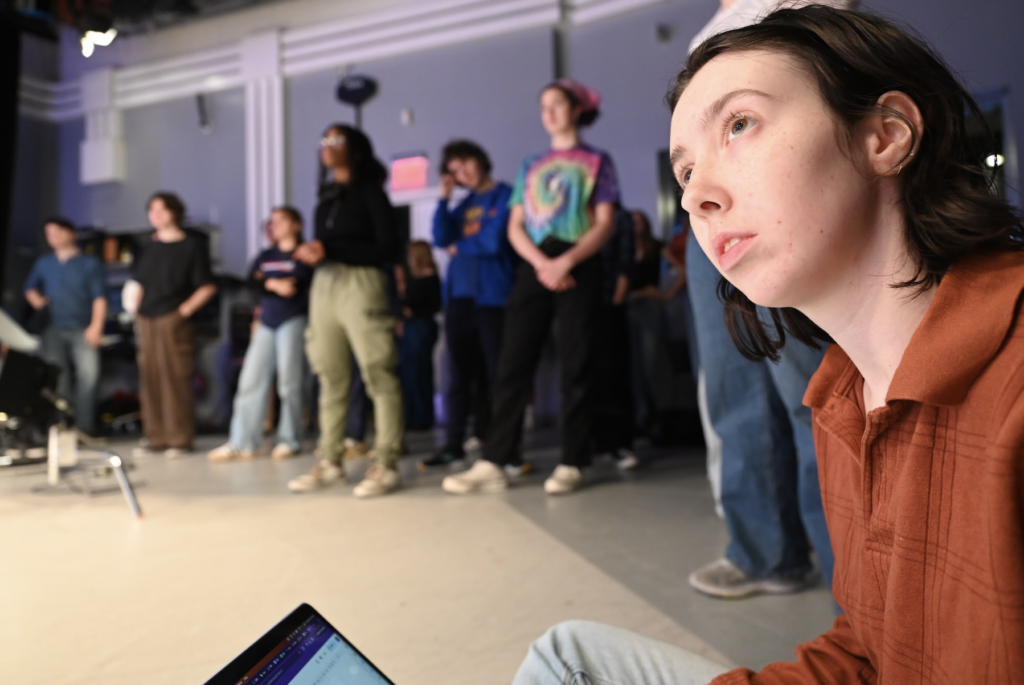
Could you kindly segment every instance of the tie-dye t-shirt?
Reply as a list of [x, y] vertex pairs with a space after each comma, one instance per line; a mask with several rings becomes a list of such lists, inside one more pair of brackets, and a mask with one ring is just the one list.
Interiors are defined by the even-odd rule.
[[568, 150], [553, 150], [527, 158], [523, 164], [510, 200], [510, 206], [524, 205], [526, 231], [535, 245], [539, 245], [548, 237], [575, 244], [591, 225], [588, 209], [601, 202], [617, 202], [619, 194], [617, 178], [612, 160], [605, 152], [582, 145]]

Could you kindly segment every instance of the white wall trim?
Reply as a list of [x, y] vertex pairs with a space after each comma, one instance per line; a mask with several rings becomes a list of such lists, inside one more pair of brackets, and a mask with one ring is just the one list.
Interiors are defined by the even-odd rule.
[[570, 0], [569, 21], [571, 25], [582, 25], [601, 20], [646, 6], [664, 3], [666, 0]]
[[[569, 0], [564, 6], [557, 0], [421, 0], [407, 5], [314, 26], [290, 29], [280, 32], [280, 73], [289, 77], [530, 29], [555, 26], [562, 22], [579, 26], [666, 0]], [[242, 86], [247, 82], [242, 68], [244, 40], [222, 47], [114, 70], [114, 106], [125, 109]], [[79, 81], [51, 83], [23, 75], [20, 96], [20, 111], [27, 116], [58, 122], [82, 116]]]
[[58, 83], [45, 81], [23, 74], [20, 81], [19, 104], [19, 111], [23, 116], [54, 122], [67, 121], [83, 116], [79, 82]]

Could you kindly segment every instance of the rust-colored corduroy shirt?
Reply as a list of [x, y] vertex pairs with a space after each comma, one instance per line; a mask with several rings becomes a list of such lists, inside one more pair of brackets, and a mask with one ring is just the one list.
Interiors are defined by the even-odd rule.
[[823, 502], [836, 559], [833, 593], [845, 612], [826, 634], [797, 648], [797, 662], [773, 664], [756, 674], [742, 668], [717, 678], [714, 685], [749, 683], [778, 685], [876, 683], [887, 685], [1010, 685], [1024, 683], [1024, 325], [1020, 318], [1021, 295], [1024, 290], [1024, 255], [1017, 253], [979, 255], [961, 260], [945, 275], [894, 376], [884, 405], [864, 415], [863, 378], [842, 349], [833, 344], [810, 384], [803, 401], [812, 408]]

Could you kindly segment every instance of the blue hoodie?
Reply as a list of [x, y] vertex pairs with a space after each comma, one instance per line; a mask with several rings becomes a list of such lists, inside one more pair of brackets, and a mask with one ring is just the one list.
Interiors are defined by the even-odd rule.
[[472, 298], [480, 306], [504, 306], [512, 288], [517, 258], [506, 236], [512, 187], [499, 181], [490, 191], [480, 194], [472, 193], [453, 210], [449, 211], [446, 200], [440, 200], [434, 216], [433, 231], [435, 246], [445, 249], [454, 243], [457, 247], [457, 253], [450, 262], [444, 292], [446, 301], [452, 298]]

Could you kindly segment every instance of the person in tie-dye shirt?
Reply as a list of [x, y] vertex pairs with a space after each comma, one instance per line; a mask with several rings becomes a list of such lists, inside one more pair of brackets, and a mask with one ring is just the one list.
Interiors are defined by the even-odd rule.
[[510, 200], [509, 240], [523, 260], [506, 307], [505, 331], [493, 394], [492, 415], [482, 457], [466, 472], [445, 478], [443, 488], [453, 494], [502, 491], [508, 487], [508, 475], [521, 469], [520, 443], [523, 417], [542, 350], [553, 322], [556, 326], [561, 369], [562, 461], [545, 483], [547, 494], [563, 494], [575, 490], [582, 481], [581, 469], [589, 465], [594, 418], [593, 393], [593, 346], [602, 292], [603, 275], [599, 251], [612, 234], [614, 206], [619, 194], [614, 166], [608, 154], [584, 144], [579, 132], [598, 118], [600, 97], [594, 90], [564, 78], [548, 85], [540, 95], [541, 120], [552, 141], [549, 151], [525, 159]]

